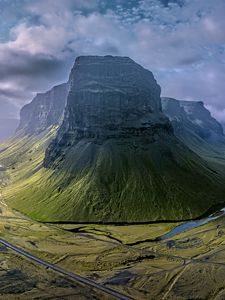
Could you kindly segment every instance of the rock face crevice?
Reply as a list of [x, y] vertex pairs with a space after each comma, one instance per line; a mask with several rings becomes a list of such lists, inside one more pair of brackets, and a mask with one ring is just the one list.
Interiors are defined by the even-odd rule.
[[53, 125], [58, 125], [62, 121], [64, 109], [65, 109], [68, 92], [68, 87], [67, 83], [57, 86], [53, 87], [50, 91], [41, 94], [37, 94], [35, 98], [28, 104], [23, 107], [20, 114], [20, 121], [19, 125], [17, 129], [17, 133], [21, 133], [25, 135], [29, 135], [38, 134]]

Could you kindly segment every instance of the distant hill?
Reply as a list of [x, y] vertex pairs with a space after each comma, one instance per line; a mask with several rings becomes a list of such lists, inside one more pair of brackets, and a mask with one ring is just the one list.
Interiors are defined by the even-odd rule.
[[173, 126], [176, 136], [186, 144], [190, 148], [215, 168], [223, 173], [225, 169], [225, 136], [222, 123], [221, 125], [215, 118], [213, 118], [210, 112], [204, 105], [203, 101], [184, 101], [171, 98], [164, 98], [162, 100], [162, 107], [163, 111], [169, 118]]
[[18, 119], [14, 119], [10, 118], [11, 119], [0, 119], [0, 142], [2, 142], [6, 140], [12, 136], [14, 134], [19, 123], [19, 121]]
[[198, 138], [200, 143], [206, 142], [212, 145], [217, 145], [221, 144], [225, 145], [225, 137], [222, 125], [214, 118], [212, 116], [210, 112], [204, 105], [203, 101], [186, 101], [163, 97], [162, 100], [162, 107], [163, 111], [169, 118], [173, 125], [175, 132], [179, 137], [185, 141], [189, 137]]

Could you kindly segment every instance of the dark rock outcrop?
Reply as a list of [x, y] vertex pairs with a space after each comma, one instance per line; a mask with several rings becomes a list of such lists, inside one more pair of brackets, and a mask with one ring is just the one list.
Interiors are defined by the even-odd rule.
[[67, 83], [56, 86], [49, 91], [45, 93], [37, 94], [35, 98], [32, 101], [32, 102], [26, 105], [21, 109], [20, 118], [20, 123], [18, 129], [17, 127], [17, 132], [22, 133], [27, 135], [38, 134], [53, 125], [59, 124], [63, 117], [63, 114], [66, 103], [68, 92], [68, 86]]
[[161, 89], [154, 78], [152, 73], [139, 65], [127, 57], [97, 56], [89, 56], [87, 57], [78, 57], [72, 70], [70, 75], [69, 84], [70, 88], [63, 122], [56, 139], [48, 150], [45, 161], [45, 166], [48, 166], [57, 157], [64, 146], [71, 146], [81, 139], [87, 139], [92, 142], [100, 144], [109, 139], [115, 139], [121, 143], [129, 138], [139, 138], [140, 145], [140, 138], [148, 137], [153, 140], [158, 131], [162, 130], [171, 133], [173, 130], [171, 124], [162, 112], [160, 95]]

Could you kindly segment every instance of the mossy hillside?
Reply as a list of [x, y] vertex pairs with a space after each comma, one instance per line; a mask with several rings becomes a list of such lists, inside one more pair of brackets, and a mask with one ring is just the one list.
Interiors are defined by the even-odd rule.
[[[144, 222], [160, 220], [179, 220], [197, 217], [204, 213], [212, 206], [224, 201], [224, 192], [220, 178], [208, 168], [204, 161], [190, 151], [181, 143], [176, 138], [172, 139], [165, 136], [159, 139], [149, 147], [135, 147], [130, 144], [118, 144], [111, 139], [100, 145], [81, 140], [75, 147], [68, 148], [66, 157], [55, 162], [54, 169], [46, 169], [42, 167], [45, 149], [54, 134], [54, 130], [32, 141], [26, 138], [16, 142], [7, 151], [18, 153], [16, 169], [9, 169], [8, 174], [11, 178], [11, 182], [4, 192], [5, 199], [9, 205], [38, 220], [54, 222], [59, 221], [70, 222]], [[2, 153], [0, 159], [10, 160], [9, 156]]]
[[0, 153], [0, 163], [5, 167], [4, 178], [8, 182], [4, 189], [4, 192], [6, 192], [12, 188], [12, 191], [16, 184], [19, 186], [23, 182], [27, 181], [35, 176], [36, 172], [42, 168], [45, 151], [46, 147], [55, 135], [56, 127], [52, 127], [41, 134], [37, 136], [27, 137], [29, 136], [22, 136], [20, 135], [15, 137], [8, 142], [2, 146], [2, 150]]
[[29, 161], [28, 165], [32, 166], [37, 160], [39, 155], [42, 154], [42, 161], [45, 154], [45, 151], [50, 142], [54, 137], [56, 133], [58, 126], [52, 126], [38, 135], [29, 136], [21, 134], [17, 135], [8, 141], [7, 143], [1, 144], [0, 157], [0, 163], [8, 169], [8, 171], [12, 173], [11, 170], [14, 170], [16, 174], [16, 165], [19, 166], [20, 164], [24, 167], [24, 163]]
[[208, 166], [218, 174], [223, 177], [225, 176], [225, 144], [218, 145], [214, 145], [207, 142], [202, 139], [196, 134], [192, 132], [183, 132], [182, 135], [177, 137], [183, 142], [192, 150], [200, 156], [203, 160], [207, 162]]

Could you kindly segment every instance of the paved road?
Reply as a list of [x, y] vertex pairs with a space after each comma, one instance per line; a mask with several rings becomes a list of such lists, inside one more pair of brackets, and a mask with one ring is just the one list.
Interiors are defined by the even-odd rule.
[[10, 249], [18, 253], [19, 254], [24, 256], [31, 260], [36, 262], [46, 267], [47, 268], [52, 270], [63, 275], [68, 278], [89, 286], [93, 288], [101, 291], [118, 299], [123, 300], [133, 300], [133, 298], [131, 298], [110, 288], [105, 287], [94, 282], [86, 278], [80, 276], [76, 274], [65, 270], [58, 267], [53, 264], [47, 262], [27, 252], [20, 248], [19, 248], [8, 242], [6, 240], [0, 239], [0, 244], [1, 244]]

